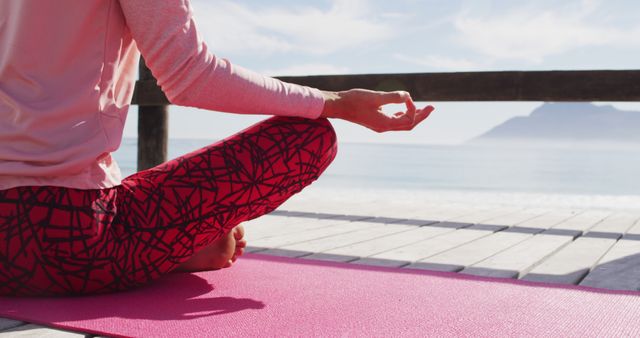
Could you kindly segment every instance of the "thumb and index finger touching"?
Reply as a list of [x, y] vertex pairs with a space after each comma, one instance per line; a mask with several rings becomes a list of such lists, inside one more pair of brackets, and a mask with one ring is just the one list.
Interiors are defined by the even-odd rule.
[[430, 105], [418, 110], [410, 94], [405, 91], [395, 91], [391, 92], [379, 92], [378, 103], [380, 106], [390, 104], [405, 104], [407, 109], [406, 112], [399, 112], [393, 115], [400, 118], [403, 114], [407, 116], [413, 124], [418, 124], [428, 117], [430, 113], [434, 110], [434, 107]]

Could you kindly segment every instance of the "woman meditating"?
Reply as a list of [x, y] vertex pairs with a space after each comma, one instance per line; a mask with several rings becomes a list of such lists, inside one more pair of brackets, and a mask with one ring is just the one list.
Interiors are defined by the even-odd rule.
[[[359, 90], [331, 92], [286, 83], [251, 72], [213, 55], [199, 36], [188, 0], [1, 0], [0, 5], [0, 295], [59, 295], [113, 292], [137, 287], [173, 270], [194, 271], [229, 267], [246, 245], [240, 223], [268, 213], [318, 178], [335, 157], [337, 146], [334, 131], [326, 118], [342, 118], [379, 132], [412, 129], [429, 115], [433, 108], [416, 109], [408, 93]], [[111, 153], [118, 149], [134, 86], [140, 53], [172, 104], [233, 113], [275, 115], [221, 141], [123, 179]], [[388, 116], [382, 113], [381, 106], [391, 103], [406, 103], [407, 111]]]

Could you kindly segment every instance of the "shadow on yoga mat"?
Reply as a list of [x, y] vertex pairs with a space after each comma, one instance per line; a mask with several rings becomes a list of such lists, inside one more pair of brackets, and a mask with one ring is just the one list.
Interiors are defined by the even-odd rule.
[[112, 336], [194, 337], [217, 336], [515, 336], [636, 336], [640, 334], [640, 325], [636, 315], [640, 309], [640, 294], [636, 292], [619, 292], [571, 286], [561, 286], [500, 279], [481, 278], [456, 274], [371, 267], [254, 255], [247, 255], [232, 268], [213, 272], [169, 275], [144, 288], [116, 294], [71, 298], [0, 298], [0, 316], [68, 329]]

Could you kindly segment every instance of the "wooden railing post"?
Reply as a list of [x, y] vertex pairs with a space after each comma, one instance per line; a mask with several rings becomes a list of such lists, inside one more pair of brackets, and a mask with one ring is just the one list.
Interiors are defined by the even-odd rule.
[[[168, 105], [148, 105], [140, 104], [138, 112], [138, 143], [137, 166], [138, 171], [144, 170], [153, 167], [166, 161], [167, 157], [168, 133]], [[141, 57], [139, 67], [140, 81], [155, 81], [151, 72], [147, 67], [143, 59]]]

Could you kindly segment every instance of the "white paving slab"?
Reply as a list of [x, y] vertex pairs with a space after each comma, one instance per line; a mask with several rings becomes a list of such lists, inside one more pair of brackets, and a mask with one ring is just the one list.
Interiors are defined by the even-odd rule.
[[432, 206], [415, 209], [402, 214], [405, 217], [411, 219], [423, 219], [439, 221], [444, 221], [449, 220], [468, 215], [476, 211], [474, 208], [463, 208], [452, 206], [444, 205], [442, 206]]
[[560, 223], [553, 226], [552, 228], [557, 229], [570, 230], [583, 231], [583, 232], [587, 231], [601, 222], [610, 215], [613, 213], [611, 211], [589, 210], [571, 217]]
[[624, 234], [637, 222], [640, 217], [640, 215], [635, 214], [627, 212], [619, 212], [613, 214], [606, 218], [601, 222], [595, 225], [590, 231], [595, 232], [620, 233]]
[[396, 233], [408, 231], [412, 229], [412, 226], [400, 225], [392, 225], [394, 224], [379, 226], [381, 225], [369, 222], [370, 226], [364, 229], [351, 232], [343, 233], [317, 239], [289, 245], [281, 246], [280, 249], [316, 252], [323, 252], [337, 248], [363, 242], [371, 239], [375, 239], [388, 236]]
[[[302, 218], [298, 218], [299, 222], [291, 222], [262, 224], [257, 222], [245, 225], [245, 236], [248, 242], [251, 244], [255, 241], [264, 238], [278, 236], [284, 234], [289, 234], [302, 232], [314, 229], [318, 229], [335, 225], [345, 222], [324, 219]], [[285, 219], [290, 217], [280, 217]]]
[[484, 223], [492, 224], [497, 225], [502, 225], [511, 226], [518, 225], [522, 223], [542, 215], [549, 212], [549, 209], [535, 208], [520, 210], [515, 212], [509, 213], [485, 220]]
[[479, 262], [497, 254], [531, 237], [531, 234], [509, 232], [501, 231], [481, 238], [428, 258], [424, 259], [407, 267], [411, 268], [415, 268], [444, 271], [459, 271], [469, 266]]
[[295, 224], [304, 221], [304, 218], [298, 217], [289, 217], [273, 215], [268, 214], [243, 223], [243, 226], [248, 227], [254, 227], [270, 225]]
[[493, 233], [492, 231], [471, 229], [460, 229], [455, 231], [446, 233], [409, 245], [373, 255], [362, 260], [366, 260], [370, 259], [374, 260], [384, 259], [398, 261], [414, 262], [437, 254], [444, 251], [451, 249], [479, 238], [487, 236]]
[[636, 223], [629, 228], [626, 233], [628, 234], [635, 235], [640, 235], [640, 218]]
[[489, 220], [502, 216], [509, 215], [524, 209], [520, 208], [513, 208], [497, 207], [493, 207], [488, 209], [482, 210], [466, 215], [465, 215], [448, 220], [453, 222], [474, 223], [485, 223]]
[[[480, 204], [470, 206], [452, 202], [426, 204], [418, 200], [385, 202], [384, 198], [372, 196], [356, 202], [343, 195], [337, 200], [314, 203], [310, 200], [287, 205], [289, 211], [305, 211], [306, 217], [273, 216], [264, 222], [254, 222], [247, 227], [250, 245], [268, 249], [262, 252], [269, 254], [363, 264], [454, 271], [478, 275], [506, 277], [557, 283], [578, 283], [584, 278], [584, 283], [618, 283], [618, 277], [602, 278], [611, 272], [610, 264], [626, 266], [615, 273], [640, 280], [640, 276], [628, 271], [629, 264], [635, 265], [633, 243], [640, 242], [640, 214], [636, 211], [622, 211], [533, 208]], [[452, 222], [479, 223], [470, 228], [438, 227], [442, 223], [419, 227], [430, 221], [446, 220]], [[355, 222], [325, 219], [339, 214], [373, 218]], [[617, 288], [627, 289], [637, 287], [640, 283], [630, 282]], [[617, 239], [625, 232], [628, 237], [622, 242], [631, 244], [618, 245]], [[397, 222], [393, 227], [385, 228], [384, 221]], [[278, 215], [296, 215], [285, 210]], [[512, 226], [508, 230], [495, 225]], [[585, 278], [592, 266], [595, 270]]]
[[409, 226], [408, 230], [382, 237], [370, 239], [365, 241], [344, 246], [324, 251], [322, 255], [312, 255], [307, 258], [317, 258], [325, 260], [340, 261], [349, 261], [351, 257], [368, 257], [383, 252], [406, 246], [444, 233], [454, 231], [456, 229], [431, 227], [415, 227]]
[[525, 280], [543, 282], [567, 284], [578, 284], [584, 277], [616, 242], [616, 239], [581, 237], [572, 242], [534, 268], [521, 279]]
[[572, 237], [540, 234], [534, 236], [491, 257], [462, 270], [461, 273], [483, 276], [513, 278], [518, 278], [526, 273], [532, 268], [543, 261], [548, 257], [555, 253], [558, 249], [572, 241]]
[[307, 199], [298, 199], [294, 197], [286, 202], [277, 209], [280, 210], [288, 210], [303, 211], [321, 213], [339, 213], [354, 212], [360, 208], [354, 207], [353, 203], [349, 202], [345, 203], [338, 203], [335, 201], [316, 199], [309, 200]]
[[[344, 233], [346, 233], [372, 227], [371, 223], [342, 221], [334, 223], [330, 226], [301, 232], [291, 233], [283, 233], [277, 236], [268, 237], [256, 240], [248, 244], [254, 247], [273, 248], [281, 247], [287, 245], [309, 241]], [[382, 226], [380, 223], [372, 226]]]
[[563, 222], [570, 218], [575, 216], [582, 211], [568, 210], [553, 210], [549, 212], [520, 223], [518, 226], [524, 227], [546, 229], [550, 228]]

